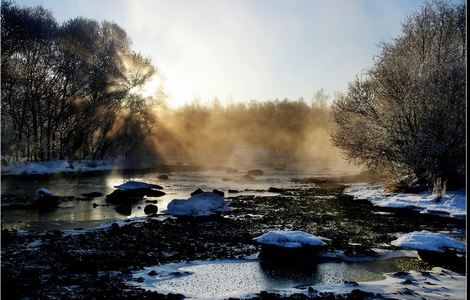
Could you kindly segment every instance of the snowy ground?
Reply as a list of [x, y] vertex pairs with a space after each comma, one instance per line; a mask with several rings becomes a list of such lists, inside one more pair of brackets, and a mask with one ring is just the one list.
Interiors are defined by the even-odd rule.
[[78, 172], [101, 171], [116, 169], [121, 169], [125, 167], [124, 161], [121, 159], [115, 159], [113, 160], [82, 160], [74, 161], [70, 163], [66, 160], [59, 160], [35, 162], [21, 162], [15, 163], [5, 166], [2, 165], [2, 174], [15, 175], [44, 174], [48, 174], [70, 172]]
[[380, 184], [365, 184], [356, 184], [349, 187], [344, 190], [344, 193], [352, 196], [356, 199], [363, 199], [371, 201], [375, 205], [383, 207], [400, 208], [410, 208], [418, 210], [424, 213], [446, 215], [458, 218], [466, 218], [466, 197], [465, 190], [450, 191], [439, 201], [435, 201], [435, 196], [430, 192], [423, 192], [418, 194], [406, 193], [388, 193], [384, 192], [384, 186]]
[[438, 267], [436, 267], [427, 272], [420, 272], [412, 271], [386, 274], [386, 279], [377, 281], [352, 283], [312, 286], [314, 290], [313, 294], [320, 292], [333, 292], [337, 294], [348, 293], [355, 289], [359, 289], [363, 291], [379, 294], [393, 298], [404, 299], [465, 299], [466, 291], [466, 276]]

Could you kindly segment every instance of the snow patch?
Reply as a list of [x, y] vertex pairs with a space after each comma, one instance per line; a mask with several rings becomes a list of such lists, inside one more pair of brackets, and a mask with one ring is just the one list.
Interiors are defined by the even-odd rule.
[[[322, 292], [331, 292], [337, 294], [342, 294], [349, 293], [355, 289], [382, 295], [386, 297], [402, 299], [465, 299], [466, 291], [466, 276], [455, 272], [438, 267], [435, 267], [428, 272], [420, 272], [412, 271], [400, 274], [394, 273], [385, 274], [385, 279], [377, 281], [364, 282], [360, 282], [356, 285], [346, 284], [315, 285], [311, 286], [317, 293]], [[313, 296], [311, 292], [305, 291], [305, 294]]]
[[323, 241], [329, 240], [323, 237], [317, 236], [301, 231], [271, 231], [253, 239], [261, 244], [268, 245], [277, 246], [287, 248], [299, 248], [307, 246], [323, 246], [327, 244]]
[[344, 194], [350, 195], [357, 199], [365, 199], [377, 206], [395, 208], [409, 208], [418, 210], [422, 213], [445, 215], [457, 218], [466, 218], [466, 195], [465, 190], [449, 191], [444, 195], [440, 201], [435, 201], [435, 196], [430, 192], [424, 192], [416, 194], [410, 193], [385, 193], [383, 184], [357, 184], [349, 187], [344, 190]]
[[187, 199], [175, 199], [168, 203], [167, 210], [163, 213], [176, 216], [208, 216], [216, 214], [230, 211], [230, 209], [227, 205], [223, 197], [211, 192], [204, 192], [193, 196]]
[[118, 168], [121, 163], [119, 160], [82, 160], [70, 162], [66, 160], [55, 160], [51, 161], [31, 162], [16, 162], [6, 166], [2, 166], [2, 173], [10, 175], [21, 175], [44, 174], [64, 173], [73, 172], [80, 172], [99, 171], [110, 170]]
[[392, 245], [403, 248], [407, 249], [422, 250], [434, 251], [439, 252], [445, 252], [446, 248], [458, 250], [465, 251], [465, 245], [461, 242], [451, 238], [445, 235], [440, 233], [435, 233], [424, 230], [422, 231], [417, 231], [406, 234], [391, 242]]

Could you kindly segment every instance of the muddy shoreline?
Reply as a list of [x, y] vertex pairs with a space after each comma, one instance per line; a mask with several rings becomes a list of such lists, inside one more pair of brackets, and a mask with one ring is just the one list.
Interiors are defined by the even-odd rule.
[[[326, 182], [317, 188], [289, 189], [282, 194], [271, 196], [245, 196], [227, 197], [227, 203], [233, 210], [224, 217], [208, 219], [163, 219], [147, 218], [140, 222], [130, 222], [123, 225], [113, 224], [108, 228], [84, 231], [80, 234], [69, 234], [62, 231], [34, 232], [25, 233], [12, 230], [2, 230], [2, 299], [15, 299], [29, 297], [35, 298], [82, 299], [119, 298], [156, 299], [180, 299], [181, 295], [164, 295], [137, 288], [126, 283], [131, 277], [131, 272], [147, 266], [184, 261], [240, 258], [258, 253], [260, 248], [252, 239], [265, 231], [275, 229], [302, 230], [332, 239], [327, 251], [341, 251], [350, 256], [373, 256], [377, 254], [374, 248], [393, 249], [389, 244], [397, 232], [408, 232], [416, 230], [449, 231], [465, 235], [465, 220], [423, 214], [407, 209], [393, 209], [376, 207], [366, 201], [353, 201], [352, 197], [342, 194], [343, 186], [333, 182]], [[346, 299], [361, 299], [369, 295], [357, 290], [347, 295]], [[326, 294], [313, 296], [322, 299], [343, 299], [339, 295]], [[257, 296], [262, 299], [282, 296], [263, 292]], [[460, 272], [465, 269], [464, 260], [461, 266], [450, 266]], [[298, 294], [299, 300], [308, 296]], [[423, 270], [430, 266], [423, 263]]]

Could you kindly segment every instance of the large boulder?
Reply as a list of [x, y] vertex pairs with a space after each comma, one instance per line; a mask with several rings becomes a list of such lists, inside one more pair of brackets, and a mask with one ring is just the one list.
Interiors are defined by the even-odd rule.
[[204, 192], [194, 195], [187, 199], [175, 199], [170, 202], [167, 207], [166, 214], [177, 216], [192, 216], [196, 217], [205, 216], [209, 216], [218, 215], [231, 210], [227, 205], [223, 197], [211, 192]]
[[442, 234], [424, 230], [422, 231], [417, 231], [406, 234], [391, 242], [392, 245], [402, 248], [407, 249], [417, 250], [420, 257], [423, 260], [433, 264], [442, 266], [459, 264], [466, 259], [463, 258], [466, 249], [465, 244], [459, 241]]
[[123, 184], [115, 186], [117, 189], [110, 194], [106, 196], [106, 202], [114, 204], [124, 204], [135, 203], [142, 200], [144, 196], [153, 197], [160, 197], [165, 195], [165, 192], [161, 191], [162, 187], [158, 185], [135, 181], [129, 181]]
[[268, 232], [258, 237], [254, 238], [255, 241], [262, 246], [259, 256], [264, 258], [277, 259], [289, 259], [296, 260], [300, 259], [302, 260], [315, 258], [316, 254], [327, 245], [324, 241], [328, 241], [328, 239], [301, 231], [285, 231], [277, 230]]

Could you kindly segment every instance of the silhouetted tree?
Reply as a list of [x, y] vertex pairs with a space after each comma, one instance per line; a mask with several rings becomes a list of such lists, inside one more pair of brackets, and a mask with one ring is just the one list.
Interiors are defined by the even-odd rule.
[[[76, 18], [59, 25], [50, 12], [40, 7], [19, 7], [11, 3], [2, 1], [1, 11], [2, 19], [2, 48], [2, 156], [13, 155], [18, 159], [25, 157], [29, 160], [40, 160], [62, 158], [92, 158], [125, 154], [112, 147], [116, 138], [111, 133], [116, 130], [116, 126], [123, 126], [122, 115], [128, 115], [127, 120], [150, 126], [143, 118], [151, 118], [149, 114], [139, 110], [149, 110], [148, 100], [133, 93], [135, 88], [144, 84], [157, 72], [148, 59], [132, 51], [126, 32], [116, 24], [105, 21], [101, 23], [85, 18]], [[132, 114], [127, 113], [131, 105]], [[138, 134], [134, 131], [128, 134]]]

